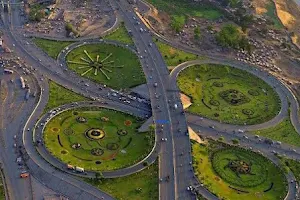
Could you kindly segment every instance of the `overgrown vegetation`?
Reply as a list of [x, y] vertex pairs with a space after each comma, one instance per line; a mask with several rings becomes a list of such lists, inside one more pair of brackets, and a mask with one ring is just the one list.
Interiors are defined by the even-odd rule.
[[69, 22], [65, 24], [66, 35], [67, 37], [72, 35], [72, 33], [75, 37], [79, 37], [80, 36], [78, 31], [74, 27], [71, 23], [69, 23]]
[[43, 10], [45, 7], [37, 3], [38, 4], [35, 4], [30, 7], [29, 18], [30, 21], [35, 21], [40, 22], [43, 17], [44, 19], [45, 15], [45, 11]]
[[212, 5], [201, 4], [187, 0], [146, 0], [150, 3], [159, 9], [169, 14], [171, 18], [171, 27], [177, 32], [181, 31], [182, 28], [186, 22], [189, 16], [190, 17], [199, 17], [204, 18], [209, 20], [213, 20], [217, 19], [222, 16], [222, 13], [217, 8], [212, 6]]
[[217, 33], [216, 38], [217, 42], [222, 46], [227, 47], [231, 47], [237, 49], [241, 49], [251, 52], [251, 46], [248, 40], [244, 34], [242, 34], [242, 33], [238, 26], [231, 24], [226, 24], [228, 25], [224, 25], [221, 30]]

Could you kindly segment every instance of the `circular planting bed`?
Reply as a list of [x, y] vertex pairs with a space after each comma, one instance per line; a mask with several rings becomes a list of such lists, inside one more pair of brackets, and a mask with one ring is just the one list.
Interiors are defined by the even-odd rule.
[[145, 79], [144, 74], [140, 66], [140, 63], [137, 56], [134, 53], [127, 49], [108, 44], [87, 44], [79, 47], [71, 51], [66, 57], [66, 61], [69, 68], [70, 68], [80, 75], [100, 83], [105, 84], [111, 87], [119, 89], [124, 88], [128, 88], [145, 83]]
[[[137, 130], [143, 122], [139, 119], [133, 116], [117, 111], [91, 107], [93, 108], [83, 108], [65, 111], [56, 116], [49, 121], [44, 131], [44, 138], [45, 146], [51, 154], [66, 163], [85, 168], [87, 170], [95, 170], [106, 171], [118, 169], [132, 165], [147, 156], [153, 147], [154, 143], [154, 135], [149, 133], [138, 133]], [[64, 131], [53, 132], [54, 127]], [[123, 122], [127, 121], [131, 122], [129, 126]]]
[[287, 192], [287, 182], [282, 170], [280, 169], [268, 159], [256, 153], [235, 147], [231, 147], [217, 142], [213, 142], [207, 146], [201, 145], [197, 143], [192, 143], [193, 165], [195, 173], [199, 180], [206, 186], [208, 190], [212, 191], [221, 199], [236, 199], [251, 200], [255, 199], [274, 200], [283, 200]]
[[197, 65], [189, 67], [182, 71], [178, 76], [177, 82], [180, 89], [184, 94], [190, 97], [192, 104], [187, 109], [189, 112], [230, 124], [259, 124], [270, 120], [278, 114], [280, 110], [280, 101], [279, 97], [272, 87], [259, 78], [245, 71], [231, 67], [222, 65], [207, 64], [203, 65]]

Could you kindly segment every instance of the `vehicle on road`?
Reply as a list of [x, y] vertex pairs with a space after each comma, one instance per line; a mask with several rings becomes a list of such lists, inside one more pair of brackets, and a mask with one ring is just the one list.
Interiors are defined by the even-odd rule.
[[85, 171], [84, 168], [78, 167], [76, 165], [75, 170], [76, 172], [83, 173]]
[[23, 171], [22, 173], [21, 171], [20, 178], [25, 178], [29, 177], [29, 173], [25, 171]]

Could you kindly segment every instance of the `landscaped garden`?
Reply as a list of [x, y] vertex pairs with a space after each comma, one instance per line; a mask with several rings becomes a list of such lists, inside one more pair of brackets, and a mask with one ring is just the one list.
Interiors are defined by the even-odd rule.
[[68, 46], [73, 43], [72, 42], [64, 41], [58, 41], [50, 40], [39, 38], [34, 38], [33, 40], [36, 45], [44, 51], [51, 57], [55, 59], [57, 59], [57, 57], [62, 50], [67, 46]]
[[136, 163], [144, 158], [152, 150], [154, 143], [154, 135], [152, 132], [138, 133], [137, 129], [141, 126], [143, 120], [121, 112], [101, 108], [92, 107], [88, 108], [83, 108], [66, 111], [54, 117], [46, 126], [44, 133], [44, 139], [46, 147], [50, 153], [62, 161], [69, 164], [85, 168], [87, 170], [93, 170], [108, 171], [127, 167]]
[[195, 142], [192, 142], [193, 165], [196, 175], [200, 181], [208, 190], [217, 195], [219, 199], [236, 199], [251, 200], [255, 199], [274, 200], [284, 199], [287, 192], [287, 183], [283, 171], [266, 158], [253, 152], [221, 143], [211, 141], [207, 144], [199, 144]]
[[222, 16], [222, 14], [218, 9], [208, 5], [201, 5], [197, 3], [190, 2], [187, 0], [167, 0], [169, 1], [161, 0], [146, 0], [150, 3], [159, 9], [169, 14], [171, 18], [171, 25], [174, 30], [178, 32], [179, 32], [184, 25], [188, 17], [199, 17], [204, 18], [209, 20], [213, 20], [217, 19]]
[[129, 34], [123, 22], [118, 28], [117, 30], [110, 34], [106, 36], [105, 35], [105, 39], [113, 40], [129, 44], [134, 44], [132, 39]]
[[289, 118], [287, 118], [275, 126], [273, 127], [252, 132], [253, 134], [262, 136], [268, 138], [269, 138], [275, 141], [280, 141], [284, 143], [300, 147], [300, 136], [295, 130]]
[[116, 178], [112, 179], [103, 179], [99, 181], [88, 180], [89, 183], [95, 186], [101, 190], [111, 195], [115, 198], [121, 200], [131, 200], [135, 199], [142, 200], [153, 200], [159, 198], [158, 189], [158, 164], [156, 163], [150, 166], [142, 171], [125, 177]]
[[155, 42], [167, 65], [171, 67], [177, 66], [178, 64], [191, 60], [195, 60], [200, 58], [196, 55], [191, 53], [185, 52], [181, 50], [174, 48], [164, 43], [157, 40]]
[[280, 110], [280, 100], [277, 94], [267, 83], [255, 76], [242, 70], [227, 66], [210, 64], [192, 66], [182, 71], [178, 76], [177, 82], [180, 89], [183, 93], [190, 97], [192, 102], [191, 106], [187, 108], [187, 111], [215, 120], [226, 123], [237, 124], [256, 124], [265, 122], [276, 116]]
[[50, 81], [49, 84], [49, 99], [45, 109], [44, 108], [44, 112], [46, 112], [56, 107], [60, 106], [64, 104], [70, 103], [78, 101], [85, 101], [90, 99], [84, 97], [69, 90], [59, 85], [54, 82]]
[[279, 156], [280, 159], [284, 168], [288, 171], [290, 170], [294, 175], [296, 179], [296, 181], [300, 182], [300, 162], [296, 160], [290, 159], [285, 157], [281, 157]]
[[69, 68], [70, 68], [80, 75], [100, 83], [116, 89], [122, 89], [129, 88], [145, 83], [145, 77], [139, 62], [138, 57], [134, 53], [127, 49], [108, 44], [90, 44], [81, 46], [73, 50], [67, 55], [66, 60]]

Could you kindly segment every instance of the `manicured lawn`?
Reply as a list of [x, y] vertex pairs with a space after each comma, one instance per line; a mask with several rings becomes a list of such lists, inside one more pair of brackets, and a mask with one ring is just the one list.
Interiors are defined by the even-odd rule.
[[197, 17], [204, 18], [209, 20], [213, 20], [217, 19], [222, 16], [222, 13], [217, 9], [211, 6], [205, 5], [201, 5], [198, 3], [194, 3], [190, 1], [186, 0], [147, 0], [147, 1], [160, 10], [166, 12], [170, 15], [171, 19], [171, 25], [175, 31], [179, 32], [184, 25], [188, 17]]
[[78, 101], [84, 101], [89, 100], [89, 99], [71, 91], [59, 85], [54, 82], [50, 81], [49, 84], [49, 99], [45, 109], [44, 112], [46, 112], [52, 109], [61, 105]]
[[208, 146], [204, 146], [197, 143], [193, 142], [192, 146], [193, 154], [193, 165], [196, 175], [208, 190], [217, 195], [219, 199], [236, 199], [251, 200], [255, 199], [274, 200], [284, 199], [287, 191], [287, 183], [282, 171], [267, 159], [253, 152], [233, 147], [226, 147], [222, 145], [218, 145], [209, 143]]
[[276, 116], [280, 110], [280, 99], [274, 90], [262, 80], [251, 74], [241, 70], [227, 66], [219, 65], [208, 64], [204, 65], [198, 65], [192, 66], [179, 73], [177, 82], [181, 91], [192, 99], [192, 105], [186, 110], [192, 113], [196, 114], [215, 120], [232, 124], [258, 124], [269, 120]]
[[124, 24], [121, 24], [119, 28], [117, 30], [110, 34], [106, 36], [105, 35], [105, 39], [114, 40], [129, 44], [134, 44], [132, 39], [128, 33], [128, 32]]
[[[91, 45], [84, 45], [77, 48], [70, 52], [67, 56], [67, 61], [69, 67], [80, 75], [100, 83], [116, 89], [120, 89], [129, 88], [145, 83], [145, 77], [139, 62], [138, 57], [134, 53], [127, 49], [107, 44], [93, 44]], [[86, 50], [86, 53], [83, 51]]]
[[113, 170], [129, 166], [143, 159], [151, 150], [154, 144], [154, 135], [152, 132], [138, 133], [137, 129], [144, 123], [139, 118], [117, 111], [94, 107], [92, 108], [80, 108], [63, 112], [51, 120], [47, 125], [45, 129], [44, 136], [45, 144], [50, 153], [64, 162], [75, 166], [79, 166], [89, 170], [98, 170], [103, 171]]
[[164, 58], [165, 61], [168, 66], [176, 66], [179, 64], [187, 61], [192, 60], [198, 59], [198, 56], [194, 54], [188, 53], [178, 49], [172, 47], [168, 45], [157, 40], [155, 42], [160, 52]]
[[73, 43], [71, 42], [57, 41], [44, 39], [38, 38], [34, 38], [33, 40], [36, 45], [44, 51], [51, 57], [55, 59], [56, 59], [59, 53], [67, 46]]
[[284, 27], [281, 22], [276, 13], [276, 8], [273, 2], [270, 2], [267, 6], [267, 8], [266, 6], [267, 11], [266, 15], [272, 20], [274, 24], [274, 28], [279, 29], [285, 28]]
[[280, 161], [281, 160], [284, 167], [285, 167], [293, 173], [297, 181], [300, 182], [300, 162], [295, 160], [282, 157], [280, 157]]
[[252, 132], [253, 134], [260, 135], [264, 137], [269, 138], [276, 141], [280, 141], [284, 143], [290, 144], [296, 146], [300, 147], [300, 137], [298, 133], [295, 130], [289, 118], [287, 118], [274, 127], [257, 131]]
[[101, 190], [111, 195], [115, 198], [119, 200], [134, 200], [132, 199], [141, 200], [155, 200], [159, 198], [158, 189], [158, 164], [156, 163], [150, 166], [142, 171], [128, 176], [112, 179], [103, 179], [100, 183], [90, 180], [88, 180], [89, 183], [95, 186]]

